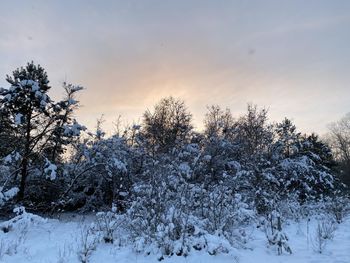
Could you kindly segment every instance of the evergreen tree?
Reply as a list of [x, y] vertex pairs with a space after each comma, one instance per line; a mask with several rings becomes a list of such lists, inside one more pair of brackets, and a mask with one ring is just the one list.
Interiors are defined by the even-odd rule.
[[[31, 62], [25, 66], [15, 70], [10, 77], [9, 74], [6, 79], [11, 86], [7, 89], [1, 89], [0, 96], [0, 100], [2, 111], [7, 112], [11, 122], [10, 123], [22, 144], [16, 145], [13, 150], [17, 152], [21, 157], [21, 166], [19, 174], [20, 181], [18, 199], [22, 200], [24, 197], [27, 179], [31, 171], [37, 170], [37, 165], [43, 165], [43, 172], [47, 174], [51, 179], [55, 178], [57, 167], [50, 161], [55, 161], [56, 152], [59, 152], [57, 148], [51, 150], [52, 156], [45, 156], [48, 148], [53, 145], [61, 145], [64, 136], [73, 136], [78, 134], [82, 127], [78, 125], [70, 125], [71, 119], [61, 117], [77, 103], [65, 100], [56, 104], [49, 96], [48, 92], [50, 89], [48, 78], [44, 68]], [[64, 132], [57, 136], [57, 127], [63, 128]], [[71, 95], [82, 88], [75, 88], [70, 90]]]

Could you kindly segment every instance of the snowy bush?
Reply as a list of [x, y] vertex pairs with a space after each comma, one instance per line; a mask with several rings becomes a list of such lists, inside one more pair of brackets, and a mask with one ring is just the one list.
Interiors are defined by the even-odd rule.
[[280, 213], [276, 210], [273, 210], [268, 216], [266, 221], [265, 222], [264, 228], [265, 234], [270, 245], [276, 246], [278, 255], [282, 254], [283, 250], [292, 255], [292, 251], [288, 243], [288, 238], [284, 231], [282, 229], [282, 221]]
[[16, 214], [16, 216], [15, 217], [7, 221], [0, 223], [0, 228], [4, 233], [11, 231], [17, 231], [19, 232], [24, 231], [32, 226], [41, 224], [47, 222], [47, 219], [41, 217], [37, 215], [36, 215], [26, 212], [24, 207], [18, 207], [13, 210]]
[[4, 192], [2, 187], [0, 187], [0, 207], [5, 204], [5, 202], [15, 197], [17, 194], [19, 190], [17, 187], [14, 187], [6, 191], [5, 190]]
[[106, 138], [101, 137], [100, 132], [96, 131], [96, 134], [91, 134], [86, 138], [76, 143], [75, 148], [75, 152], [71, 157], [70, 161], [66, 166], [66, 178], [67, 188], [61, 196], [61, 204], [64, 204], [64, 209], [81, 210], [88, 211], [104, 209], [111, 207], [112, 203], [116, 205], [119, 210], [125, 209], [127, 202], [131, 180], [129, 168], [131, 165], [132, 150], [128, 148], [125, 139], [117, 136]]
[[114, 205], [111, 210], [112, 211], [103, 212], [99, 212], [96, 214], [96, 218], [95, 222], [93, 226], [93, 229], [95, 229], [101, 234], [103, 239], [105, 243], [110, 243], [114, 244], [115, 240], [119, 240], [120, 242], [121, 238], [117, 236], [116, 235], [116, 231], [121, 228], [121, 227], [125, 222], [124, 216], [117, 213], [117, 209]]
[[321, 223], [318, 223], [315, 231], [313, 236], [311, 240], [311, 243], [315, 252], [317, 252], [321, 254], [323, 253], [328, 241], [328, 239], [324, 238], [324, 231], [323, 227]]
[[335, 197], [331, 197], [325, 198], [324, 203], [326, 212], [330, 214], [337, 223], [341, 223], [346, 216], [350, 212], [349, 199], [342, 196], [333, 196]]
[[181, 168], [179, 172], [181, 176], [177, 176], [178, 172], [177, 166], [169, 165], [159, 165], [150, 177], [150, 183], [136, 184], [132, 191], [134, 200], [127, 211], [128, 227], [134, 244], [135, 250], [139, 252], [157, 254], [159, 259], [174, 255], [185, 256], [195, 250], [201, 250], [211, 254], [228, 253], [236, 247], [242, 247], [248, 239], [243, 227], [253, 220], [254, 214], [241, 195], [233, 193], [227, 176], [224, 182], [219, 182], [215, 185], [206, 185], [193, 182], [193, 177], [187, 175], [193, 173], [193, 169], [197, 169], [194, 163], [199, 160], [195, 158], [191, 162], [186, 150], [180, 152], [180, 158], [179, 163], [183, 163], [183, 158], [187, 158], [186, 172]]

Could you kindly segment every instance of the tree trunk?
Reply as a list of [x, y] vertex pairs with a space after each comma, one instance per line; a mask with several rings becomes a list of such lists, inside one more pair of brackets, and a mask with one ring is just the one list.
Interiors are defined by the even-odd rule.
[[25, 142], [25, 146], [23, 158], [21, 166], [21, 178], [18, 196], [18, 201], [22, 201], [24, 198], [25, 189], [27, 176], [28, 176], [28, 169], [30, 150], [30, 140], [31, 124], [30, 126], [31, 120], [31, 113], [27, 115], [26, 133]]
[[28, 168], [27, 170], [28, 165], [28, 161], [27, 157], [25, 157], [22, 162], [21, 174], [21, 178], [19, 190], [18, 197], [18, 201], [22, 201], [24, 198], [24, 194], [26, 182], [27, 175], [28, 173]]

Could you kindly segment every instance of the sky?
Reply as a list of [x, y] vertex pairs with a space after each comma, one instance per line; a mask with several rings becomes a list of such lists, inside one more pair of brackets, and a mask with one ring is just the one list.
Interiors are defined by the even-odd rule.
[[350, 110], [350, 1], [296, 0], [285, 1], [281, 0], [271, 1], [188, 0], [88, 1], [13, 0], [0, 2], [0, 87], [8, 87], [4, 77], [17, 68], [32, 60], [46, 68], [52, 87], [51, 94], [54, 99], [63, 96], [62, 85], [64, 81], [86, 87], [79, 97], [82, 106], [77, 113], [78, 121], [92, 129], [103, 113], [106, 131], [112, 131], [112, 123], [120, 114], [125, 125], [141, 121], [144, 110], [152, 109], [154, 104], [162, 98], [170, 95], [184, 100], [193, 115], [195, 127], [201, 131], [203, 118], [209, 105], [217, 104], [224, 108], [228, 107], [236, 118], [244, 113], [249, 102], [268, 109], [271, 121], [279, 121], [286, 117], [291, 118], [302, 132], [326, 133], [328, 123], [338, 120]]

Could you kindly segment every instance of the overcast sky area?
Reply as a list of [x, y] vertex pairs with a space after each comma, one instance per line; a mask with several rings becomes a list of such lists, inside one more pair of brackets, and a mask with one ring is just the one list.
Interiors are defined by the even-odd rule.
[[0, 87], [9, 87], [5, 80], [5, 75], [32, 60], [46, 68], [52, 86], [51, 97], [58, 98], [63, 94], [61, 86], [63, 80], [86, 87], [79, 97], [82, 106], [77, 115], [79, 122], [93, 129], [97, 118], [104, 114], [106, 129], [111, 129], [111, 123], [120, 115], [130, 123], [139, 121], [144, 111], [152, 107], [160, 98], [171, 95], [183, 99], [194, 116], [194, 124], [199, 130], [208, 105], [216, 104], [230, 108], [235, 117], [245, 113], [247, 102], [268, 108], [271, 121], [279, 121], [286, 117], [291, 118], [302, 132], [314, 131], [321, 134], [327, 131], [327, 124], [340, 118], [350, 111], [350, 1], [280, 1], [223, 1], [164, 0], [154, 1], [13, 1], [0, 1]]

